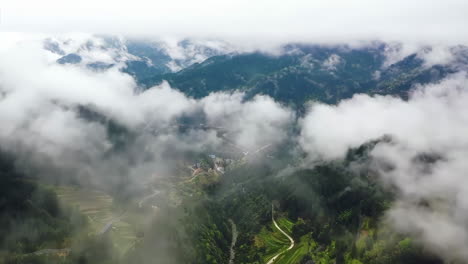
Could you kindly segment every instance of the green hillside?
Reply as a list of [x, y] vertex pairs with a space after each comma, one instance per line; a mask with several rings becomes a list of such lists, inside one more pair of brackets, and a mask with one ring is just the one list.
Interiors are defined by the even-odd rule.
[[316, 100], [328, 103], [335, 103], [340, 100], [348, 98], [357, 93], [382, 94], [388, 94], [406, 97], [409, 90], [416, 84], [422, 84], [439, 80], [455, 70], [448, 66], [436, 65], [428, 68], [423, 66], [422, 60], [414, 54], [392, 65], [384, 67], [385, 55], [383, 50], [384, 43], [375, 47], [359, 48], [350, 48], [346, 46], [330, 47], [294, 45], [286, 46], [284, 55], [276, 56], [260, 53], [234, 54], [211, 57], [202, 63], [193, 65], [176, 73], [157, 75], [142, 80], [140, 84], [148, 88], [165, 80], [173, 87], [192, 97], [201, 98], [213, 92], [238, 90], [246, 93], [247, 99], [259, 94], [268, 95], [281, 102], [299, 107], [309, 100]]

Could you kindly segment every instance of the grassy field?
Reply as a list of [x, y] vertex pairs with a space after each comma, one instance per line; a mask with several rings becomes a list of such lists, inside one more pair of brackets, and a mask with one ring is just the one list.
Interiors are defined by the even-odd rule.
[[133, 226], [130, 222], [130, 218], [126, 216], [122, 210], [115, 210], [113, 207], [113, 201], [112, 197], [103, 192], [75, 187], [69, 186], [56, 186], [52, 189], [57, 193], [60, 201], [68, 205], [78, 207], [81, 212], [88, 218], [89, 226], [89, 232], [98, 235], [106, 224], [110, 221], [120, 216], [119, 221], [114, 221], [112, 227], [108, 232], [112, 242], [119, 252], [125, 252], [128, 248], [132, 246], [136, 238]]

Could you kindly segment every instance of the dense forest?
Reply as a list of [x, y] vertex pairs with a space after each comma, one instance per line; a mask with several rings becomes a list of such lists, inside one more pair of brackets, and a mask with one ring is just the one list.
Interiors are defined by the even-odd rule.
[[[271, 205], [273, 201], [278, 211], [292, 222], [291, 232], [294, 239], [309, 244], [309, 249], [299, 253], [299, 263], [305, 263], [311, 260], [316, 263], [442, 263], [442, 261], [429, 253], [422, 247], [404, 234], [397, 233], [381, 221], [386, 209], [390, 207], [395, 193], [383, 188], [378, 178], [372, 170], [367, 153], [376, 142], [371, 142], [359, 148], [350, 150], [345, 160], [325, 163], [318, 165], [312, 169], [297, 169], [288, 174], [280, 173], [277, 166], [280, 162], [269, 163], [260, 161], [236, 168], [225, 174], [218, 188], [210, 198], [222, 207], [225, 214], [237, 223], [239, 234], [236, 247], [236, 263], [263, 263], [262, 253], [267, 249], [256, 243], [261, 230], [271, 222]], [[214, 256], [209, 254], [209, 244], [200, 244], [206, 247], [199, 253], [207, 259], [196, 263], [209, 263]], [[225, 218], [217, 220], [219, 226], [226, 222]], [[218, 258], [218, 263], [226, 261]], [[354, 165], [360, 165], [357, 171]]]
[[[285, 45], [282, 56], [274, 56], [257, 52], [244, 54], [214, 56], [201, 63], [195, 64], [175, 73], [156, 74], [148, 78], [140, 77], [135, 69], [133, 74], [142, 86], [149, 88], [156, 84], [166, 81], [173, 87], [195, 98], [202, 98], [213, 92], [226, 91], [242, 91], [246, 93], [246, 98], [251, 98], [258, 94], [270, 96], [276, 100], [295, 107], [300, 108], [308, 101], [312, 100], [335, 104], [341, 100], [349, 98], [358, 93], [389, 95], [396, 95], [406, 98], [409, 90], [416, 84], [423, 84], [437, 81], [458, 70], [452, 65], [434, 65], [430, 67], [424, 67], [424, 61], [414, 53], [401, 60], [384, 68], [386, 43], [377, 43], [373, 46], [355, 49], [345, 45], [334, 47], [307, 45]], [[128, 69], [134, 67], [129, 64]]]

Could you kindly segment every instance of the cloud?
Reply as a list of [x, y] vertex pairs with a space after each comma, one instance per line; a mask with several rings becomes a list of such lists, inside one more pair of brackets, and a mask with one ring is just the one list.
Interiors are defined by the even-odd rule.
[[[112, 60], [117, 64], [103, 71], [93, 71], [82, 64], [60, 65], [56, 61], [62, 55], [43, 49], [43, 35], [7, 34], [9, 41], [0, 43], [0, 121], [0, 143], [4, 149], [16, 154], [25, 165], [40, 176], [53, 175], [59, 177], [66, 175], [81, 183], [102, 186], [118, 185], [124, 178], [128, 188], [144, 185], [149, 176], [168, 177], [174, 174], [175, 162], [190, 152], [219, 150], [224, 147], [234, 145], [243, 151], [252, 152], [270, 144], [278, 144], [290, 138], [296, 121], [293, 111], [266, 96], [257, 96], [246, 102], [242, 93], [213, 93], [200, 100], [190, 98], [165, 83], [141, 92], [132, 77], [120, 71], [117, 58], [125, 55], [125, 50], [101, 48], [100, 38], [84, 36], [62, 47], [67, 52], [85, 47], [90, 43], [100, 51], [83, 50], [89, 60]], [[468, 114], [465, 110], [468, 100], [467, 74], [459, 72], [438, 83], [416, 88], [407, 101], [389, 96], [357, 95], [334, 106], [315, 103], [300, 121], [299, 143], [311, 160], [343, 158], [350, 147], [357, 147], [371, 140], [390, 134], [391, 141], [378, 143], [370, 154], [378, 166], [382, 162], [392, 165], [392, 169], [380, 170], [381, 178], [397, 187], [399, 194], [396, 204], [388, 211], [386, 220], [399, 230], [411, 233], [443, 256], [467, 259], [463, 250], [467, 245], [468, 229], [465, 224], [468, 220], [467, 178], [464, 174], [468, 169], [464, 161], [468, 154]], [[430, 49], [417, 56], [427, 55], [429, 63], [454, 60], [445, 50]], [[109, 135], [109, 121], [124, 131], [116, 137], [124, 136], [124, 151], [118, 151], [119, 141]], [[93, 119], [83, 114], [83, 107], [101, 117]], [[418, 162], [422, 157], [429, 157], [430, 161]], [[447, 230], [444, 236], [438, 235], [441, 229]], [[460, 234], [459, 239], [454, 240], [451, 234]], [[396, 50], [395, 58], [401, 55]]]
[[337, 66], [342, 63], [341, 57], [336, 54], [331, 54], [323, 63], [323, 67], [328, 70], [331, 71], [332, 71], [336, 70]]
[[441, 148], [445, 147], [466, 146], [460, 143], [467, 141], [461, 132], [466, 128], [466, 114], [461, 110], [464, 102], [468, 101], [465, 85], [465, 72], [450, 77], [439, 83], [417, 88], [410, 96], [409, 102], [390, 96], [377, 96], [373, 97], [361, 94], [355, 95], [352, 99], [343, 101], [336, 106], [320, 104], [316, 104], [311, 107], [310, 112], [302, 121], [303, 128], [301, 141], [305, 148], [326, 158], [341, 158], [349, 147], [356, 147], [371, 139], [379, 138], [385, 134], [389, 134], [400, 140], [405, 141], [408, 146], [417, 150], [426, 150], [429, 146]]
[[398, 62], [411, 55], [414, 55], [422, 61], [422, 66], [428, 68], [434, 65], [450, 65], [459, 67], [463, 65], [460, 60], [466, 59], [466, 47], [458, 45], [452, 46], [439, 43], [432, 44], [424, 43], [398, 42], [390, 42], [386, 44], [383, 52], [385, 59], [383, 66], [385, 68], [393, 64]]
[[[100, 185], [111, 182], [118, 182], [122, 177], [136, 184], [153, 174], [171, 176], [177, 160], [183, 159], [185, 153], [220, 149], [229, 142], [245, 150], [254, 150], [266, 144], [276, 144], [285, 139], [292, 114], [291, 110], [280, 105], [268, 97], [260, 96], [245, 103], [243, 93], [228, 94], [222, 93], [212, 94], [200, 100], [195, 100], [172, 88], [165, 82], [148, 90], [140, 91], [132, 77], [120, 71], [118, 64], [105, 70], [95, 71], [82, 64], [71, 64], [61, 65], [55, 61], [62, 56], [43, 48], [43, 36], [18, 36], [15, 44], [2, 45], [0, 49], [0, 122], [2, 126], [0, 133], [0, 143], [2, 147], [20, 156], [29, 167], [36, 169], [37, 174], [61, 176], [66, 174], [79, 182]], [[84, 37], [76, 41], [69, 40], [70, 50], [80, 49], [85, 46], [99, 46], [100, 40], [93, 37], [88, 40]], [[116, 50], [97, 47], [100, 51], [112, 57]], [[117, 151], [119, 144], [125, 145], [125, 151]], [[187, 129], [180, 129], [188, 121], [192, 123]], [[109, 131], [109, 121], [113, 124], [115, 131]], [[219, 127], [223, 127], [224, 135], [220, 137]], [[122, 141], [117, 137], [125, 137]]]
[[164, 37], [157, 40], [155, 44], [167, 54], [172, 60], [166, 65], [174, 72], [175, 72], [195, 63], [200, 63], [212, 56], [231, 53], [236, 51], [236, 48], [226, 42], [212, 39], [198, 39], [182, 40], [179, 38]]
[[239, 39], [239, 43], [262, 43], [266, 45], [276, 41], [311, 41], [324, 43], [329, 42], [357, 41], [365, 39], [406, 40], [417, 42], [439, 42], [455, 44], [467, 44], [468, 37], [461, 27], [468, 22], [466, 15], [468, 8], [466, 1], [460, 0], [433, 0], [429, 1], [417, 0], [409, 2], [404, 0], [388, 1], [375, 1], [367, 0], [359, 1], [327, 0], [313, 1], [297, 0], [286, 2], [277, 0], [269, 1], [224, 1], [204, 0], [195, 2], [182, 0], [167, 2], [128, 1], [122, 0], [117, 2], [107, 0], [98, 2], [86, 0], [78, 7], [71, 7], [56, 0], [47, 0], [40, 3], [33, 3], [21, 1], [6, 1], [2, 7], [2, 29], [8, 31], [58, 33], [56, 32], [84, 32], [141, 36], [168, 35], [183, 37], [213, 37]]
[[[309, 112], [301, 121], [302, 132], [299, 140], [304, 150], [314, 159], [342, 159], [349, 148], [357, 147], [371, 140], [378, 139], [387, 134], [392, 140], [379, 142], [370, 154], [383, 180], [397, 188], [397, 201], [387, 213], [387, 221], [399, 230], [413, 235], [434, 251], [449, 260], [458, 259], [468, 260], [465, 249], [468, 245], [467, 209], [468, 205], [467, 187], [468, 181], [466, 159], [468, 152], [468, 138], [465, 133], [468, 129], [468, 114], [465, 110], [468, 100], [467, 73], [461, 73], [447, 77], [442, 82], [419, 87], [413, 91], [408, 100], [387, 96], [379, 96], [357, 95], [334, 106], [319, 104], [312, 105]], [[391, 165], [383, 167], [378, 164]]]
[[272, 98], [265, 96], [255, 96], [251, 101], [243, 102], [243, 93], [237, 92], [233, 94], [217, 93], [210, 94], [202, 100], [203, 107], [206, 114], [208, 123], [215, 126], [219, 126], [231, 131], [234, 141], [242, 148], [246, 150], [254, 150], [268, 144], [276, 144], [285, 140], [290, 129], [294, 121], [294, 116], [291, 110], [275, 102]]

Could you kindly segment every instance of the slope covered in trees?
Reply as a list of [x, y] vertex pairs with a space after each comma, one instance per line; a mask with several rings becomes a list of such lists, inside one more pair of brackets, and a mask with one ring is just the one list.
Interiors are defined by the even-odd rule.
[[276, 100], [300, 108], [306, 101], [315, 100], [327, 103], [335, 103], [340, 100], [348, 98], [357, 93], [382, 94], [398, 95], [405, 98], [409, 90], [416, 84], [423, 84], [439, 80], [448, 74], [456, 71], [452, 65], [441, 65], [425, 66], [423, 61], [416, 53], [390, 65], [386, 66], [385, 44], [380, 44], [373, 47], [353, 48], [345, 46], [331, 47], [322, 46], [290, 45], [284, 47], [283, 54], [276, 56], [258, 52], [216, 56], [212, 57], [201, 63], [197, 63], [178, 72], [158, 75], [148, 78], [142, 78], [141, 85], [148, 87], [158, 84], [165, 80], [173, 87], [192, 97], [199, 98], [206, 96], [210, 93], [220, 91], [233, 91], [238, 90], [246, 93], [247, 98], [260, 94], [268, 95]]

